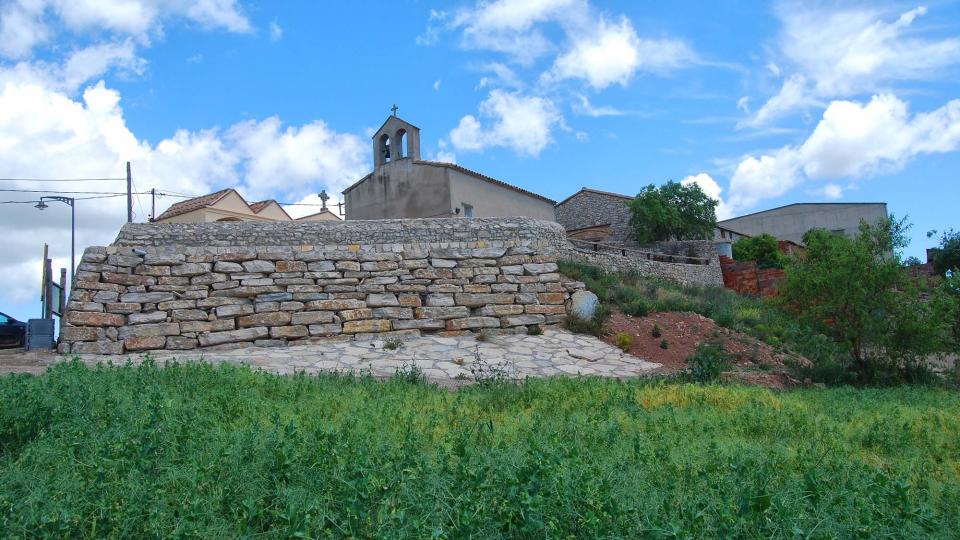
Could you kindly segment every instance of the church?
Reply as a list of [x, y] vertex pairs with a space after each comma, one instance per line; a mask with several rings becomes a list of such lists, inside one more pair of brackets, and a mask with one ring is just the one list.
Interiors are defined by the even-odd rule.
[[399, 218], [497, 217], [516, 217], [520, 216], [553, 221], [555, 201], [524, 189], [454, 164], [420, 160], [420, 129], [397, 116], [396, 107], [373, 137], [374, 170], [343, 191], [346, 220], [365, 220]]

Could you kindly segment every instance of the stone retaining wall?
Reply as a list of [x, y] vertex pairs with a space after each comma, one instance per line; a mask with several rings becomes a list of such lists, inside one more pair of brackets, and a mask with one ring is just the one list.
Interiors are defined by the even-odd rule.
[[[578, 282], [562, 282], [555, 263], [557, 245], [550, 232], [556, 225], [532, 220], [516, 225], [459, 219], [444, 220], [454, 238], [496, 230], [489, 235], [505, 239], [479, 241], [396, 243], [349, 243], [360, 228], [318, 227], [314, 223], [254, 224], [126, 225], [114, 246], [88, 248], [82, 256], [61, 331], [60, 352], [112, 354], [159, 349], [225, 348], [248, 345], [279, 346], [292, 342], [342, 335], [366, 338], [418, 335], [422, 332], [465, 332], [487, 328], [516, 329], [562, 321], [569, 293], [584, 286]], [[424, 228], [402, 227], [371, 235], [376, 239], [419, 240], [444, 229], [428, 222]], [[282, 238], [288, 245], [239, 246], [243, 233], [254, 241], [273, 242]], [[323, 230], [347, 234], [342, 243], [314, 245], [310, 240], [328, 241], [341, 236], [316, 233]], [[214, 243], [209, 247], [182, 244]]]
[[[614, 271], [637, 271], [644, 275], [667, 279], [685, 284], [723, 286], [724, 282], [718, 256], [715, 249], [709, 259], [709, 264], [694, 264], [674, 263], [652, 260], [627, 252], [627, 256], [612, 252], [598, 252], [587, 249], [582, 249], [571, 247], [563, 252], [562, 258], [577, 260], [596, 265]], [[697, 253], [707, 254], [701, 250]]]

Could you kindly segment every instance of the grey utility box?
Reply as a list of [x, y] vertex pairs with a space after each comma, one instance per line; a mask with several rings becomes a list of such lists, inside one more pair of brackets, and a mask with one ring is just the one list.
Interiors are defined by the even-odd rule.
[[54, 319], [29, 319], [27, 329], [25, 343], [26, 350], [41, 349], [52, 349], [54, 346]]

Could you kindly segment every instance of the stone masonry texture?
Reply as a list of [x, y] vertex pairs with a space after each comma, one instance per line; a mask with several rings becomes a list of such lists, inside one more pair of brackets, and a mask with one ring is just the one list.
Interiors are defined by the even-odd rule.
[[623, 269], [632, 268], [685, 282], [721, 283], [718, 265], [677, 264], [598, 257], [573, 248], [559, 224], [526, 218], [435, 219], [331, 222], [240, 222], [125, 225], [112, 246], [87, 248], [82, 256], [61, 330], [60, 353], [118, 354], [151, 350], [230, 349], [256, 344], [262, 346], [301, 344], [337, 335], [403, 337], [425, 333], [459, 334], [484, 330], [521, 331], [534, 324], [557, 324], [565, 318], [565, 302], [584, 284], [559, 277], [556, 260], [573, 257]]

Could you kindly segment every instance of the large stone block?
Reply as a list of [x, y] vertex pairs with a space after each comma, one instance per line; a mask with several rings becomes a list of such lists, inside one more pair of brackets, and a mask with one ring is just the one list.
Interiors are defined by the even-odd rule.
[[228, 281], [227, 275], [222, 273], [207, 273], [190, 278], [190, 283], [193, 285], [211, 285], [215, 283], [224, 283]]
[[149, 253], [143, 257], [143, 262], [145, 265], [168, 266], [177, 265], [183, 263], [185, 260], [185, 255], [173, 253], [169, 254], [151, 254]]
[[399, 301], [396, 295], [391, 293], [385, 294], [369, 294], [366, 298], [366, 305], [369, 307], [382, 307], [399, 306]]
[[554, 292], [547, 292], [543, 293], [538, 293], [538, 300], [540, 304], [552, 305], [563, 304], [566, 299], [564, 293]]
[[301, 264], [306, 264], [306, 268], [302, 271], [306, 272], [308, 270], [311, 272], [332, 272], [337, 270], [335, 261], [325, 260], [320, 261], [309, 262], [308, 264], [301, 262]]
[[256, 297], [256, 302], [278, 302], [289, 301], [293, 300], [293, 294], [289, 292], [272, 292], [274, 293], [261, 294]]
[[277, 272], [303, 272], [307, 270], [307, 264], [303, 261], [282, 260], [276, 262], [275, 266]]
[[216, 332], [236, 329], [235, 319], [231, 318], [212, 321], [187, 321], [180, 323], [182, 333]]
[[161, 349], [165, 347], [167, 337], [160, 335], [155, 336], [136, 336], [125, 339], [123, 343], [124, 347], [127, 351], [135, 351]]
[[515, 295], [507, 293], [459, 293], [455, 295], [455, 301], [457, 305], [472, 307], [479, 307], [490, 304], [510, 304], [514, 303]]
[[342, 333], [342, 325], [339, 323], [328, 323], [330, 324], [309, 325], [308, 329], [311, 336], [330, 336]]
[[118, 355], [123, 353], [123, 342], [103, 340], [89, 342], [77, 342], [72, 345], [71, 352], [75, 354], [107, 354]]
[[358, 321], [348, 321], [343, 324], [343, 333], [352, 334], [363, 332], [386, 332], [392, 329], [390, 320], [360, 320]]
[[525, 306], [525, 313], [534, 314], [564, 315], [566, 313], [566, 309], [564, 305], [542, 305], [533, 304]]
[[204, 321], [208, 319], [208, 315], [206, 311], [195, 309], [174, 309], [171, 314], [173, 319], [177, 321]]
[[366, 307], [365, 302], [357, 299], [332, 299], [328, 300], [319, 300], [306, 302], [306, 310], [329, 311], [338, 311], [363, 308]]
[[119, 284], [128, 286], [135, 285], [141, 285], [148, 286], [156, 284], [156, 278], [148, 276], [124, 273], [102, 272], [101, 282]]
[[476, 314], [482, 316], [497, 317], [511, 315], [518, 315], [524, 313], [524, 306], [520, 305], [513, 304], [509, 305], [492, 305], [484, 306], [476, 310]]
[[220, 260], [214, 264], [213, 269], [214, 272], [227, 273], [236, 273], [243, 272], [244, 270], [243, 266], [239, 263]]
[[407, 307], [420, 307], [422, 304], [422, 300], [419, 294], [398, 294], [398, 299], [400, 306]]
[[167, 336], [164, 348], [170, 350], [188, 350], [195, 349], [198, 345], [198, 339], [180, 336]]
[[142, 313], [133, 313], [128, 316], [128, 324], [132, 325], [162, 322], [166, 321], [167, 317], [167, 311], [152, 311], [154, 312]]
[[184, 309], [191, 309], [196, 307], [196, 300], [173, 300], [175, 301], [161, 302], [157, 304], [157, 309], [161, 310]]
[[105, 311], [109, 313], [126, 314], [131, 314], [139, 312], [141, 309], [141, 304], [137, 303], [129, 303], [114, 302], [105, 304]]
[[265, 327], [254, 327], [250, 328], [245, 328], [238, 330], [200, 334], [198, 337], [199, 343], [202, 347], [205, 347], [229, 343], [252, 341], [268, 337], [269, 333], [269, 329]]
[[246, 315], [254, 314], [254, 306], [251, 304], [234, 304], [232, 305], [227, 305], [216, 307], [214, 311], [218, 318], [228, 318]]
[[97, 327], [75, 327], [65, 326], [62, 327], [60, 336], [63, 341], [94, 341], [98, 339]]
[[308, 328], [307, 326], [299, 325], [294, 326], [270, 327], [270, 336], [274, 339], [294, 339], [306, 337], [309, 335]]
[[124, 326], [119, 329], [119, 339], [124, 340], [131, 337], [166, 336], [173, 335], [179, 335], [181, 331], [180, 323], [168, 323], [144, 324], [132, 326]]
[[554, 263], [530, 263], [523, 265], [524, 273], [527, 275], [537, 275], [549, 273], [554, 273], [558, 271], [558, 266]]
[[117, 302], [119, 295], [119, 293], [115, 291], [97, 291], [92, 297], [92, 301], [100, 303], [104, 303]]
[[415, 308], [415, 317], [418, 319], [448, 319], [469, 317], [470, 313], [469, 308], [462, 306], [454, 307], [425, 307]]
[[133, 292], [120, 295], [120, 302], [152, 303], [156, 303], [176, 300], [177, 296], [170, 292]]
[[385, 319], [413, 319], [413, 309], [406, 307], [381, 307], [372, 309], [372, 314], [374, 318]]
[[545, 319], [544, 315], [536, 314], [525, 314], [523, 315], [509, 316], [499, 319], [502, 323], [503, 327], [507, 327], [537, 324], [545, 324]]
[[361, 271], [361, 264], [356, 261], [336, 261], [335, 265], [335, 269], [341, 271]]
[[291, 319], [291, 325], [309, 325], [331, 323], [334, 319], [334, 313], [327, 311], [303, 311], [293, 313]]
[[68, 324], [75, 326], [86, 326], [103, 327], [107, 326], [120, 327], [124, 325], [126, 319], [124, 315], [120, 314], [80, 311], [68, 311], [66, 319]]
[[211, 263], [184, 263], [182, 264], [171, 267], [171, 274], [174, 276], [195, 276], [207, 273], [211, 271], [212, 267]]
[[277, 271], [276, 266], [273, 262], [262, 260], [249, 260], [242, 263], [243, 268], [247, 272], [254, 272], [271, 273]]
[[462, 330], [482, 328], [498, 328], [501, 326], [500, 319], [493, 317], [488, 317], [479, 316], [475, 317], [471, 317], [447, 320], [446, 327], [449, 330]]
[[417, 329], [424, 330], [441, 330], [445, 329], [445, 320], [429, 319], [412, 319], [408, 320], [393, 320], [393, 328], [397, 330]]
[[284, 326], [290, 324], [291, 318], [291, 313], [277, 311], [276, 312], [258, 313], [251, 315], [243, 316], [237, 319], [237, 325], [241, 328], [261, 326]]

